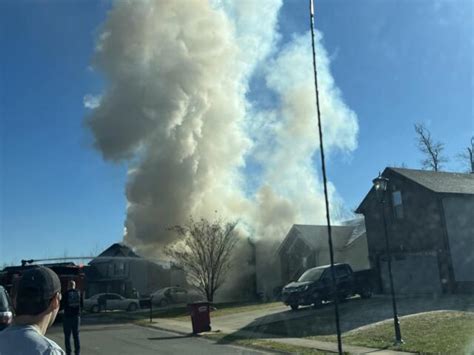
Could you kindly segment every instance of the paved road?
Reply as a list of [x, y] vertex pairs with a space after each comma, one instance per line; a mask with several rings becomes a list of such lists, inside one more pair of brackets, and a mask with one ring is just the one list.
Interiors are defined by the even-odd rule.
[[[198, 337], [189, 337], [159, 330], [151, 329], [130, 324], [123, 324], [121, 325], [90, 325], [81, 327], [81, 354], [86, 355], [106, 355], [110, 354], [117, 355], [186, 354], [204, 354], [209, 355], [216, 354], [268, 354], [268, 352], [264, 352], [233, 346], [217, 344], [211, 341]], [[47, 336], [57, 342], [60, 346], [64, 348], [64, 339], [61, 326], [54, 326], [48, 331]]]

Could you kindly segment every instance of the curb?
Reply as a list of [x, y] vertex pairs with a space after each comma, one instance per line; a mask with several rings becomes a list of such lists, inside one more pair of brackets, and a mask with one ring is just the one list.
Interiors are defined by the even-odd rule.
[[167, 328], [164, 327], [159, 325], [146, 324], [134, 323], [134, 324], [138, 326], [143, 327], [154, 329], [156, 329], [164, 331], [186, 336], [193, 335], [198, 337], [200, 336], [199, 334], [195, 334], [179, 330]]

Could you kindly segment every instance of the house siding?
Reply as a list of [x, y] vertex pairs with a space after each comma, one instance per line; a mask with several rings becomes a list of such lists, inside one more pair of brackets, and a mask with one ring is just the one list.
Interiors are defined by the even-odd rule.
[[454, 278], [456, 283], [463, 283], [467, 282], [472, 284], [474, 281], [474, 202], [474, 196], [467, 195], [444, 196], [442, 200], [443, 205], [450, 251], [453, 267]]
[[346, 263], [350, 264], [354, 271], [366, 270], [370, 268], [370, 265], [368, 255], [368, 249], [367, 238], [364, 236], [359, 237], [359, 238], [349, 245], [340, 250], [337, 250], [335, 257], [336, 262]]

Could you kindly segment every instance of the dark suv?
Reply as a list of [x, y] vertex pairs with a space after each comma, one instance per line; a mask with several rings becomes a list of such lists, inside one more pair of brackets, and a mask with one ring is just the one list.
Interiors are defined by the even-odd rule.
[[12, 322], [13, 316], [13, 308], [12, 303], [9, 296], [7, 292], [3, 286], [0, 286], [0, 331], [4, 329]]
[[367, 298], [371, 296], [370, 280], [368, 278], [370, 270], [366, 270], [358, 272], [353, 272], [351, 267], [347, 264], [335, 264], [335, 271], [337, 291], [335, 293], [332, 283], [331, 269], [330, 265], [323, 266], [312, 268], [304, 272], [296, 282], [292, 282], [284, 287], [282, 291], [282, 299], [285, 304], [290, 306], [294, 311], [301, 305], [309, 305], [313, 304], [315, 307], [321, 305], [323, 301], [328, 301], [333, 300], [336, 296], [340, 299], [344, 299], [351, 296], [358, 294], [363, 298]]

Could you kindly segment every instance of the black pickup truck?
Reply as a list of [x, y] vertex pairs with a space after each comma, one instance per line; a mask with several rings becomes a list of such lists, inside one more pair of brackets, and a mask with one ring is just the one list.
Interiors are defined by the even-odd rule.
[[347, 264], [334, 264], [335, 272], [337, 293], [333, 288], [331, 270], [331, 266], [329, 265], [312, 268], [304, 272], [298, 280], [285, 286], [282, 291], [282, 299], [285, 304], [291, 307], [292, 310], [296, 310], [301, 305], [313, 305], [317, 307], [321, 305], [323, 301], [332, 301], [336, 296], [340, 300], [358, 294], [363, 298], [368, 298], [372, 296], [371, 278], [371, 270], [353, 272], [352, 268]]

